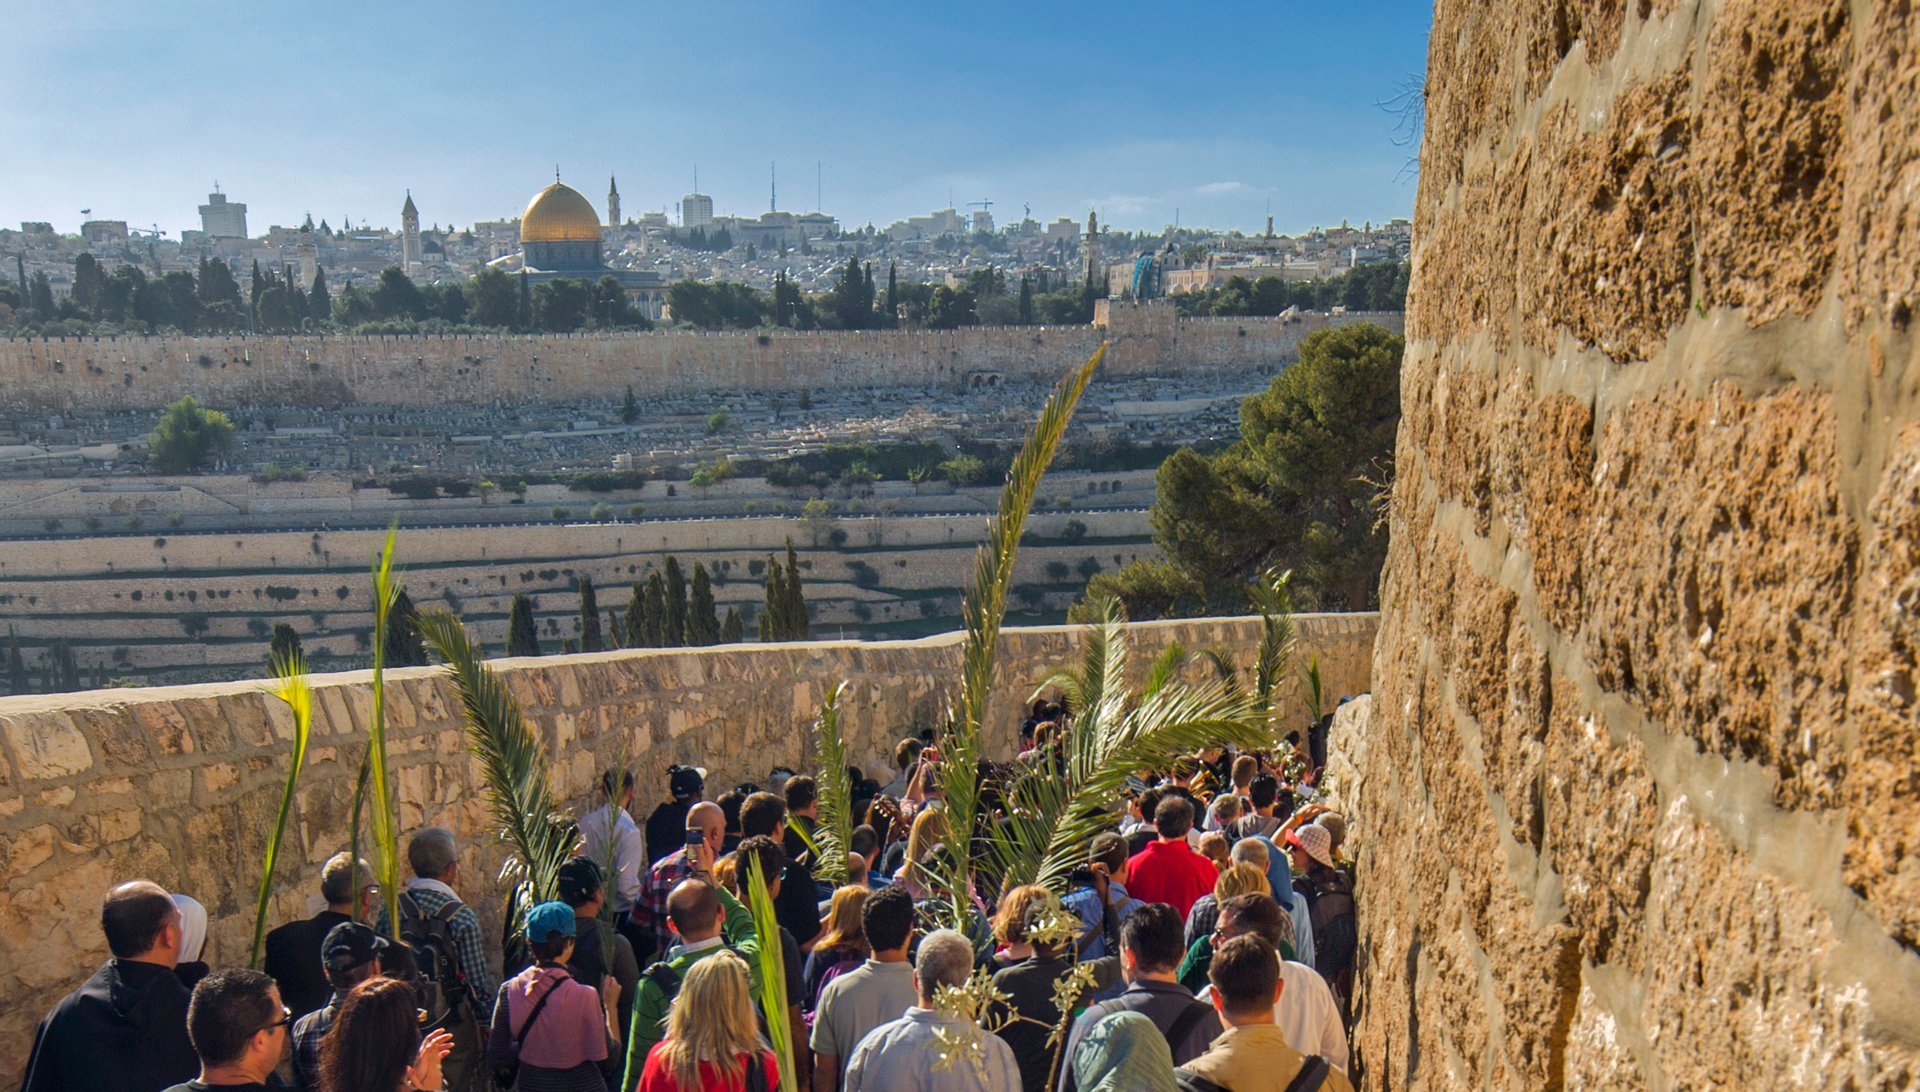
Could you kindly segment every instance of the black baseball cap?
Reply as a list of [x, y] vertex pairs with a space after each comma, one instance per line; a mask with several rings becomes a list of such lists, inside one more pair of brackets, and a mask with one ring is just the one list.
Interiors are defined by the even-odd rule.
[[677, 799], [683, 799], [704, 791], [706, 770], [700, 767], [674, 765], [669, 768], [669, 786], [671, 795]]
[[335, 926], [326, 935], [322, 949], [322, 959], [326, 968], [336, 973], [343, 973], [376, 960], [389, 944], [363, 923], [348, 921]]

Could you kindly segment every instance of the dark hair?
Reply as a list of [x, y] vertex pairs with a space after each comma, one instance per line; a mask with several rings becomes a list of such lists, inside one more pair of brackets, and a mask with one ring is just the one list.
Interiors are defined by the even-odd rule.
[[563, 864], [557, 873], [557, 892], [560, 900], [574, 907], [582, 906], [600, 892], [604, 885], [604, 876], [597, 861], [587, 855], [578, 855]]
[[631, 768], [625, 769], [610, 768], [602, 772], [600, 784], [602, 793], [609, 800], [616, 799], [635, 786], [637, 777]]
[[1118, 834], [1107, 832], [1096, 836], [1092, 842], [1089, 854], [1089, 863], [1107, 864], [1110, 876], [1116, 877], [1125, 866], [1129, 856], [1126, 840]]
[[102, 906], [101, 923], [110, 951], [115, 958], [129, 959], [145, 954], [153, 948], [165, 927], [177, 918], [178, 911], [171, 897], [156, 885], [145, 881], [133, 881], [115, 887], [108, 894]]
[[736, 875], [738, 888], [743, 895], [749, 890], [748, 869], [750, 865], [757, 867], [769, 888], [783, 876], [787, 863], [787, 856], [780, 843], [764, 834], [746, 838], [735, 851], [737, 867]]
[[1219, 909], [1219, 922], [1224, 925], [1231, 920], [1235, 934], [1258, 936], [1277, 950], [1284, 935], [1282, 927], [1282, 911], [1276, 900], [1269, 895], [1255, 892], [1229, 898]]
[[851, 842], [851, 851], [870, 857], [874, 850], [880, 849], [878, 832], [871, 826], [863, 824], [852, 829]]
[[1264, 808], [1274, 806], [1279, 796], [1279, 781], [1271, 774], [1262, 773], [1254, 777], [1249, 786], [1248, 791], [1249, 800], [1255, 808]]
[[1156, 973], [1171, 973], [1177, 969], [1185, 953], [1183, 919], [1170, 905], [1163, 903], [1150, 903], [1136, 909], [1122, 921], [1119, 941], [1123, 948], [1134, 953], [1141, 970]]
[[1154, 819], [1159, 801], [1165, 797], [1165, 792], [1161, 787], [1156, 786], [1148, 788], [1141, 792], [1137, 800], [1141, 815], [1150, 820]]
[[737, 833], [740, 829], [740, 815], [742, 806], [747, 798], [747, 794], [736, 789], [722, 794], [715, 802], [723, 812], [726, 833]]
[[243, 1055], [253, 1035], [282, 1018], [282, 1013], [273, 1000], [274, 979], [263, 973], [246, 969], [222, 969], [209, 974], [194, 987], [186, 1018], [188, 1035], [203, 1065], [218, 1066], [234, 1062]]
[[816, 780], [808, 775], [798, 775], [788, 779], [784, 787], [785, 802], [789, 811], [796, 812], [812, 805], [818, 800], [818, 792]]
[[891, 885], [880, 889], [868, 897], [862, 909], [862, 928], [869, 944], [874, 951], [890, 951], [904, 948], [908, 942], [914, 922], [915, 910], [913, 899], [904, 888]]
[[557, 934], [551, 934], [544, 940], [529, 940], [529, 949], [535, 960], [543, 962], [554, 962], [560, 959], [568, 947], [576, 941], [574, 937]]
[[1194, 809], [1191, 802], [1179, 795], [1169, 794], [1160, 799], [1154, 810], [1155, 825], [1160, 837], [1166, 839], [1183, 838], [1192, 827], [1194, 819]]
[[925, 745], [919, 739], [907, 738], [900, 741], [897, 745], [894, 752], [894, 760], [896, 767], [902, 771], [909, 769], [918, 758]]
[[1280, 968], [1276, 949], [1260, 936], [1242, 935], [1222, 943], [1214, 952], [1208, 977], [1225, 1010], [1235, 1014], [1250, 1014], [1270, 1009], [1274, 1003]]
[[747, 798], [740, 810], [740, 827], [742, 834], [749, 838], [756, 836], [773, 836], [778, 832], [786, 817], [787, 805], [781, 797], [769, 792], [756, 792]]
[[411, 987], [389, 978], [376, 977], [353, 988], [344, 1000], [335, 1021], [320, 1044], [320, 1092], [381, 1092], [399, 1088], [418, 1050], [421, 1036], [417, 1021], [417, 996]]
[[683, 936], [710, 928], [718, 915], [721, 905], [715, 885], [705, 880], [689, 878], [677, 885], [669, 895], [667, 902], [667, 914], [675, 929]]

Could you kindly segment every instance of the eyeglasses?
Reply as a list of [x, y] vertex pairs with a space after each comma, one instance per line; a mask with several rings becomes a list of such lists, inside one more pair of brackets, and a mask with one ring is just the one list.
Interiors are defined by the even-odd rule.
[[277, 1028], [285, 1027], [289, 1028], [295, 1018], [290, 1009], [282, 1005], [282, 1019], [263, 1026], [258, 1031], [268, 1031]]

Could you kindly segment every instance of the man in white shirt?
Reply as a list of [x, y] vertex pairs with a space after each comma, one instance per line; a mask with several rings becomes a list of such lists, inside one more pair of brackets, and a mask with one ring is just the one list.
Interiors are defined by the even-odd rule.
[[636, 953], [651, 949], [641, 947], [643, 941], [651, 941], [631, 924], [631, 910], [643, 891], [648, 862], [642, 833], [629, 812], [634, 795], [635, 775], [631, 769], [608, 769], [603, 773], [600, 784], [602, 805], [581, 817], [578, 824], [583, 843], [583, 854], [599, 864], [606, 877], [604, 892], [609, 906], [614, 912], [615, 928], [635, 946]]
[[[1288, 1046], [1303, 1056], [1321, 1056], [1345, 1075], [1351, 1058], [1346, 1034], [1330, 987], [1311, 965], [1280, 959], [1281, 991], [1273, 1006], [1273, 1020], [1283, 1034]], [[1283, 940], [1292, 944], [1292, 920], [1269, 895], [1253, 894], [1231, 898], [1222, 909], [1215, 934], [1216, 945], [1241, 935], [1257, 935], [1279, 951]], [[1212, 1004], [1211, 985], [1198, 992], [1197, 1000]]]
[[[847, 1092], [1010, 1092], [1021, 1087], [1019, 1070], [1011, 1049], [999, 1036], [987, 1033], [966, 1017], [946, 1015], [931, 1008], [940, 986], [963, 986], [973, 971], [973, 944], [956, 930], [933, 931], [920, 945], [913, 976], [918, 1004], [907, 1009], [903, 1016], [874, 1028], [855, 1048], [847, 1067], [844, 1086]], [[937, 1029], [978, 1043], [978, 1053], [955, 1058], [950, 1064], [940, 1064]]]

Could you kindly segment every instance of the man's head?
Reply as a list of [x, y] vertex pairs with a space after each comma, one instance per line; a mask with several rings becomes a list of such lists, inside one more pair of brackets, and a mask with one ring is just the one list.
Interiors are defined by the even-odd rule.
[[911, 897], [903, 887], [890, 885], [870, 894], [862, 909], [862, 924], [864, 936], [875, 953], [904, 953], [910, 941], [915, 917], [915, 907]]
[[1230, 794], [1221, 794], [1214, 799], [1209, 807], [1215, 827], [1224, 827], [1240, 819], [1242, 808], [1242, 801], [1240, 797]]
[[1214, 937], [1216, 947], [1233, 938], [1248, 935], [1258, 936], [1277, 951], [1284, 941], [1290, 946], [1293, 939], [1293, 925], [1291, 917], [1269, 894], [1247, 893], [1228, 898], [1221, 906]]
[[1268, 871], [1270, 860], [1266, 843], [1256, 838], [1248, 837], [1234, 843], [1230, 852], [1230, 860], [1232, 864], [1253, 865], [1264, 876]]
[[598, 863], [589, 856], [581, 855], [570, 859], [562, 865], [557, 874], [557, 886], [560, 899], [578, 911], [587, 911], [585, 916], [594, 916], [604, 891], [604, 877]]
[[798, 775], [788, 779], [784, 787], [785, 804], [790, 814], [816, 819], [818, 808], [818, 792], [816, 779], [808, 775]]
[[1208, 976], [1213, 988], [1213, 1005], [1227, 1023], [1238, 1024], [1272, 1023], [1274, 1006], [1280, 998], [1281, 986], [1279, 961], [1275, 948], [1260, 937], [1244, 934], [1220, 944], [1214, 953]]
[[768, 792], [756, 792], [747, 798], [741, 809], [740, 822], [742, 834], [748, 838], [759, 836], [778, 837], [786, 818], [787, 808], [785, 800], [781, 796]]
[[667, 915], [674, 932], [687, 942], [698, 942], [720, 935], [724, 921], [724, 908], [714, 884], [702, 879], [692, 878], [680, 882], [669, 894], [667, 902]]
[[187, 1031], [205, 1072], [217, 1070], [250, 1076], [261, 1082], [277, 1065], [286, 1048], [290, 1035], [291, 1015], [283, 1006], [273, 979], [262, 972], [244, 969], [223, 969], [208, 975], [194, 987], [187, 1014]]
[[787, 864], [787, 858], [781, 843], [769, 836], [757, 835], [744, 840], [735, 852], [738, 863], [738, 886], [743, 896], [749, 889], [751, 870], [757, 870], [764, 880], [770, 898], [777, 898]]
[[427, 827], [416, 833], [407, 846], [409, 863], [417, 878], [437, 880], [452, 885], [457, 877], [458, 858], [456, 842], [451, 832], [443, 827]]
[[632, 769], [610, 768], [602, 772], [600, 785], [603, 801], [614, 803], [623, 808], [631, 804], [637, 777]]
[[1169, 794], [1161, 798], [1154, 811], [1154, 820], [1159, 837], [1164, 840], [1182, 840], [1192, 827], [1194, 818], [1193, 806], [1185, 797]]
[[740, 810], [748, 794], [734, 789], [722, 794], [715, 802], [722, 811], [725, 821], [725, 830], [729, 833], [739, 833], [739, 816]]
[[367, 926], [351, 920], [335, 926], [325, 935], [321, 951], [323, 969], [331, 988], [343, 993], [359, 983], [379, 973], [383, 954], [389, 943]]
[[880, 847], [878, 832], [870, 825], [863, 824], [852, 829], [850, 850], [859, 853], [871, 861], [875, 856]]
[[351, 854], [343, 852], [333, 856], [323, 866], [321, 880], [321, 894], [330, 909], [360, 917], [370, 906], [373, 896], [378, 890], [370, 868], [364, 860], [358, 862], [358, 868]]
[[703, 798], [705, 780], [705, 769], [693, 766], [672, 765], [668, 770], [669, 792], [673, 800], [683, 802], [698, 801]]
[[897, 768], [904, 773], [910, 770], [919, 757], [924, 745], [921, 740], [914, 738], [906, 738], [899, 741], [894, 751], [894, 761]]
[[1180, 915], [1169, 905], [1162, 903], [1149, 903], [1137, 909], [1122, 921], [1120, 935], [1122, 970], [1128, 982], [1151, 977], [1172, 979], [1185, 953], [1183, 940], [1184, 923]]
[[726, 833], [726, 819], [723, 810], [716, 804], [708, 802], [699, 802], [689, 809], [686, 819], [687, 829], [698, 829], [702, 831], [707, 849], [717, 855], [724, 842]]
[[111, 953], [115, 958], [156, 963], [171, 967], [177, 962], [182, 939], [181, 916], [176, 905], [167, 892], [156, 884], [142, 880], [120, 884], [108, 893], [102, 908], [101, 924]]
[[1125, 883], [1126, 867], [1129, 856], [1126, 840], [1116, 833], [1106, 832], [1095, 836], [1089, 849], [1089, 864], [1105, 864], [1111, 881]]
[[1135, 807], [1141, 819], [1147, 822], [1153, 822], [1156, 814], [1158, 804], [1165, 796], [1164, 790], [1157, 786], [1146, 789], [1141, 793], [1135, 802]]
[[1260, 814], [1270, 814], [1279, 796], [1278, 780], [1272, 775], [1263, 773], [1253, 777], [1247, 788], [1247, 793], [1251, 806]]
[[965, 984], [972, 974], [974, 955], [972, 945], [962, 933], [949, 929], [939, 929], [930, 934], [922, 941], [916, 957], [914, 974], [917, 996], [922, 1007], [931, 1007], [939, 988], [943, 986], [958, 987]]
[[1230, 778], [1235, 792], [1245, 794], [1257, 774], [1259, 763], [1257, 758], [1250, 754], [1242, 754], [1235, 758], [1231, 768]]

